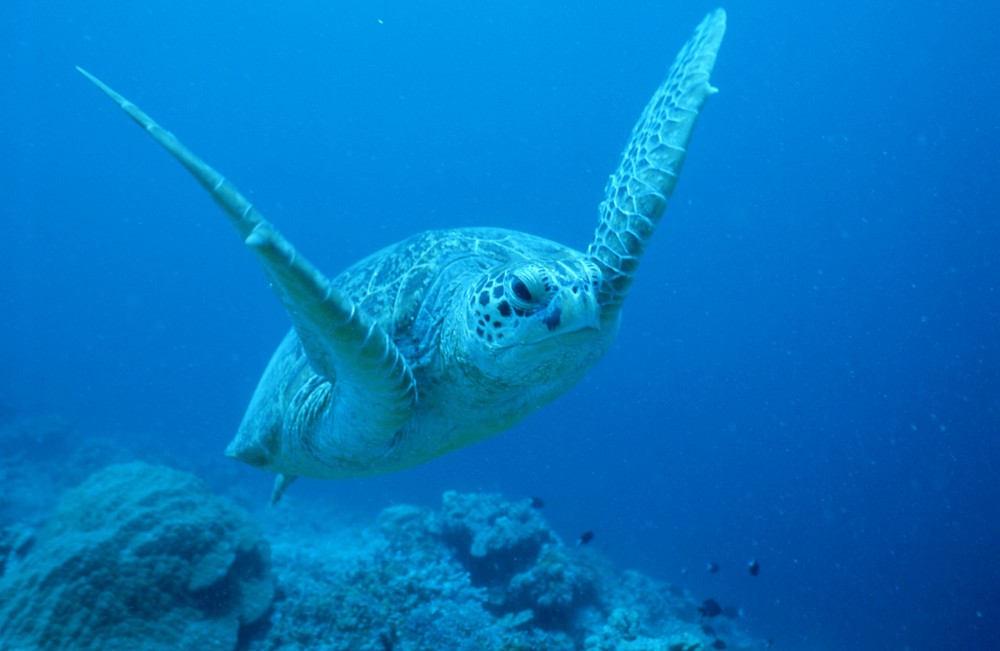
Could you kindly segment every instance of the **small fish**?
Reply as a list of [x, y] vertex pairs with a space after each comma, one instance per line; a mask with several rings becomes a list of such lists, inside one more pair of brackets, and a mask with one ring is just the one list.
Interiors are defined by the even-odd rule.
[[706, 635], [715, 636], [715, 631], [713, 627], [707, 624], [701, 624], [701, 629]]
[[719, 572], [720, 567], [717, 562], [711, 561], [706, 564], [706, 572], [710, 574], [715, 574]]
[[586, 545], [592, 541], [595, 535], [593, 532], [588, 530], [582, 533], [579, 537], [577, 541], [578, 546]]
[[697, 609], [702, 616], [711, 618], [720, 615], [723, 611], [721, 605], [716, 600], [709, 598], [703, 602], [703, 604]]
[[530, 497], [530, 507], [537, 509], [542, 509], [545, 505], [545, 501], [541, 498], [536, 496]]
[[722, 650], [727, 648], [726, 644], [723, 640], [716, 638], [711, 646], [715, 649]]
[[755, 577], [759, 575], [760, 571], [760, 566], [757, 560], [753, 558], [748, 564], [748, 570], [751, 576]]

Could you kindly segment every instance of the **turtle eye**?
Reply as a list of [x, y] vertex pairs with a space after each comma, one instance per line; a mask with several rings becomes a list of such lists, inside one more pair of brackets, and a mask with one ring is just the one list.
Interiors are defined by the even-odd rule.
[[530, 303], [533, 301], [531, 293], [527, 285], [519, 278], [515, 278], [511, 285], [511, 290], [516, 298], [526, 303]]
[[550, 291], [546, 279], [537, 274], [530, 272], [533, 270], [522, 271], [509, 275], [506, 284], [506, 295], [512, 306], [531, 314], [547, 301]]

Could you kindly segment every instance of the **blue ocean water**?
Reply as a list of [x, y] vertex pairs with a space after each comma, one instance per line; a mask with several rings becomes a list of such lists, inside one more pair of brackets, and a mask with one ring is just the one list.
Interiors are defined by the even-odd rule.
[[[435, 503], [447, 488], [544, 496], [547, 518], [567, 537], [593, 529], [595, 545], [620, 563], [742, 608], [751, 631], [788, 649], [985, 649], [1000, 639], [997, 550], [1000, 539], [1000, 272], [1000, 62], [996, 2], [756, 3], [734, 0], [713, 83], [721, 89], [704, 110], [680, 184], [634, 286], [616, 346], [578, 388], [500, 437], [394, 476], [343, 483], [302, 481], [292, 488], [300, 505], [321, 499], [372, 512], [397, 501]], [[289, 324], [258, 269], [200, 187], [73, 69], [85, 66], [140, 105], [232, 179], [317, 266], [334, 273], [369, 252], [427, 228], [490, 225], [525, 230], [582, 248], [590, 239], [603, 189], [635, 120], [690, 31], [712, 4], [665, 2], [364, 3], [13, 2], [0, 7], [0, 51], [6, 76], [0, 104], [1, 187], [0, 398], [24, 411], [58, 411], [86, 433], [110, 435], [178, 457], [222, 455], [262, 369]], [[242, 468], [237, 476], [266, 497], [271, 477]], [[745, 571], [749, 559], [760, 561], [759, 577]]]

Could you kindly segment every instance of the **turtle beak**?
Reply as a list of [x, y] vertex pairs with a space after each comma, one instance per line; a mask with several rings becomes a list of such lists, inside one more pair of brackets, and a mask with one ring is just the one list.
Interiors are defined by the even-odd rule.
[[551, 304], [547, 316], [542, 320], [552, 333], [556, 341], [565, 346], [575, 346], [583, 343], [597, 335], [601, 329], [600, 311], [595, 297], [592, 293], [573, 292], [571, 288], [562, 291]]
[[558, 298], [556, 309], [561, 311], [562, 328], [568, 333], [584, 330], [594, 330], [599, 331], [601, 327], [601, 311], [595, 294], [590, 292], [574, 292], [575, 287], [563, 290]]

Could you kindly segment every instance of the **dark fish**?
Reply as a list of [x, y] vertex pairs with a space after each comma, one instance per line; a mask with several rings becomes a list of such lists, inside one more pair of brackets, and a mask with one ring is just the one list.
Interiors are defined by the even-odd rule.
[[722, 650], [727, 648], [726, 643], [720, 639], [716, 638], [711, 646], [715, 649]]
[[760, 566], [757, 560], [753, 558], [748, 564], [748, 570], [751, 576], [758, 576], [760, 572]]
[[577, 545], [585, 545], [592, 541], [595, 534], [589, 530], [582, 533], [579, 537], [577, 541]]
[[717, 562], [712, 561], [706, 564], [706, 571], [710, 574], [715, 574], [719, 572], [720, 567]]
[[536, 509], [540, 509], [544, 508], [545, 504], [544, 500], [541, 498], [536, 496], [530, 497], [530, 506]]
[[722, 608], [716, 600], [709, 598], [703, 602], [703, 604], [697, 609], [702, 616], [711, 618], [716, 617], [722, 613]]
[[715, 631], [713, 627], [706, 624], [701, 624], [701, 630], [707, 635], [715, 636]]

